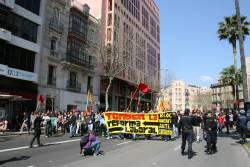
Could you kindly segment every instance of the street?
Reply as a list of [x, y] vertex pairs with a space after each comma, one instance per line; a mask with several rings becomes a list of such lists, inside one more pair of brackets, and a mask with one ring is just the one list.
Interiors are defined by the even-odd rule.
[[[197, 154], [190, 160], [185, 156], [181, 156], [180, 149], [181, 140], [172, 141], [166, 142], [158, 140], [146, 140], [142, 139], [134, 141], [128, 140], [108, 139], [101, 138], [102, 144], [102, 150], [106, 153], [102, 156], [89, 156], [81, 157], [79, 154], [79, 138], [75, 138], [69, 139], [66, 135], [64, 136], [48, 138], [41, 137], [42, 141], [45, 145], [45, 146], [37, 148], [27, 148], [31, 136], [26, 135], [22, 136], [0, 137], [0, 166], [9, 167], [71, 167], [78, 167], [83, 166], [88, 167], [109, 166], [117, 166], [124, 167], [122, 166], [138, 167], [157, 166], [161, 167], [166, 166], [178, 167], [185, 164], [185, 167], [209, 167], [213, 166], [226, 167], [238, 167], [249, 166], [250, 160], [246, 152], [241, 145], [237, 143], [233, 137], [218, 137], [218, 153], [211, 155], [207, 155], [204, 151], [205, 142], [198, 143], [194, 143], [193, 149]], [[6, 140], [3, 138], [9, 138]]]

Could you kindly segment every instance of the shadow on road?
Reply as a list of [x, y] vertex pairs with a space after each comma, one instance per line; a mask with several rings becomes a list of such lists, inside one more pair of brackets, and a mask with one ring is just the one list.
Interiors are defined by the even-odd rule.
[[17, 161], [26, 160], [30, 158], [30, 156], [21, 156], [19, 157], [13, 157], [9, 159], [0, 161], [0, 165], [2, 165], [9, 162]]

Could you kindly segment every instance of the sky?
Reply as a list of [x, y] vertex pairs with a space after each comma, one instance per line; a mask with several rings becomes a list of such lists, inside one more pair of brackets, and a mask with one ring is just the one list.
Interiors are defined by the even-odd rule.
[[[161, 69], [168, 69], [168, 71], [164, 70], [161, 70], [161, 81], [169, 78], [173, 78], [176, 80], [184, 80], [187, 84], [191, 84], [199, 86], [211, 86], [209, 85], [218, 81], [220, 70], [233, 64], [233, 53], [231, 45], [226, 41], [220, 41], [217, 35], [218, 23], [224, 20], [224, 16], [230, 16], [235, 14], [234, 0], [155, 0], [160, 9], [161, 35]], [[241, 10], [241, 15], [247, 16], [250, 23], [250, 0], [240, 0]], [[244, 44], [245, 48], [245, 55], [250, 57], [250, 37], [247, 37]], [[237, 61], [238, 68], [240, 66], [240, 58], [238, 50]]]

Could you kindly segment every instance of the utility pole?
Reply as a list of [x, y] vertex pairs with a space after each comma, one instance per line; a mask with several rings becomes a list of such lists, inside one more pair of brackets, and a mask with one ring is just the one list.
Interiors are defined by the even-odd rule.
[[246, 69], [245, 57], [244, 52], [244, 45], [243, 34], [242, 29], [241, 22], [240, 7], [239, 0], [235, 0], [235, 6], [237, 18], [239, 33], [239, 39], [240, 53], [241, 67], [243, 78], [243, 92], [244, 102], [250, 102], [248, 92], [248, 79]]

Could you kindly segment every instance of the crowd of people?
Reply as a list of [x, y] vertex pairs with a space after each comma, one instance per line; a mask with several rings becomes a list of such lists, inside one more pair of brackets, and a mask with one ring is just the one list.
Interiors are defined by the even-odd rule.
[[[82, 136], [80, 144], [80, 154], [84, 155], [86, 153], [90, 150], [96, 155], [100, 154], [100, 147], [101, 143], [97, 136], [103, 136], [108, 139], [116, 137], [120, 139], [126, 138], [131, 139], [135, 139], [141, 135], [133, 134], [109, 134], [104, 118], [104, 114], [100, 112], [96, 112], [96, 113], [88, 111], [83, 112], [79, 112], [71, 110], [70, 112], [51, 112], [49, 111], [42, 113], [37, 112], [29, 114], [25, 113], [23, 119], [20, 129], [20, 135], [26, 130], [29, 134], [32, 130], [34, 135], [30, 144], [31, 148], [36, 137], [37, 139], [38, 146], [40, 146], [40, 137], [42, 126], [44, 129], [45, 138], [54, 136], [59, 132], [64, 133], [62, 134], [68, 133], [69, 137]], [[205, 151], [209, 154], [217, 152], [217, 134], [225, 133], [226, 134], [230, 133], [230, 130], [235, 130], [239, 132], [241, 137], [241, 143], [246, 142], [247, 124], [248, 119], [245, 115], [244, 110], [232, 112], [202, 112], [198, 110], [191, 110], [186, 109], [184, 113], [178, 112], [172, 112], [171, 124], [173, 132], [171, 136], [161, 136], [165, 141], [176, 140], [182, 133], [182, 140], [181, 153], [184, 154], [186, 143], [187, 140], [188, 144], [188, 157], [191, 158], [193, 153], [192, 148], [192, 143], [195, 142], [199, 143], [203, 140], [207, 142]], [[6, 127], [6, 122], [1, 120], [0, 125], [1, 128]], [[144, 135], [146, 139], [150, 139], [156, 135]]]
[[226, 128], [225, 134], [229, 134], [231, 130], [235, 130], [232, 132], [239, 132], [241, 140], [240, 141], [242, 144], [246, 142], [246, 135], [248, 130], [247, 126], [247, 122], [250, 121], [250, 118], [247, 117], [245, 111], [243, 110], [231, 112], [207, 112], [202, 114], [200, 111], [194, 111], [193, 110], [191, 114], [189, 109], [185, 109], [184, 115], [179, 115], [179, 128], [182, 132], [182, 139], [181, 154], [184, 155], [185, 145], [186, 147], [186, 140], [188, 143], [188, 158], [191, 158], [193, 156], [192, 145], [193, 141], [200, 142], [202, 139], [201, 134], [203, 134], [203, 138], [206, 142], [205, 150], [208, 154], [217, 153], [217, 135], [223, 133], [223, 129]]

